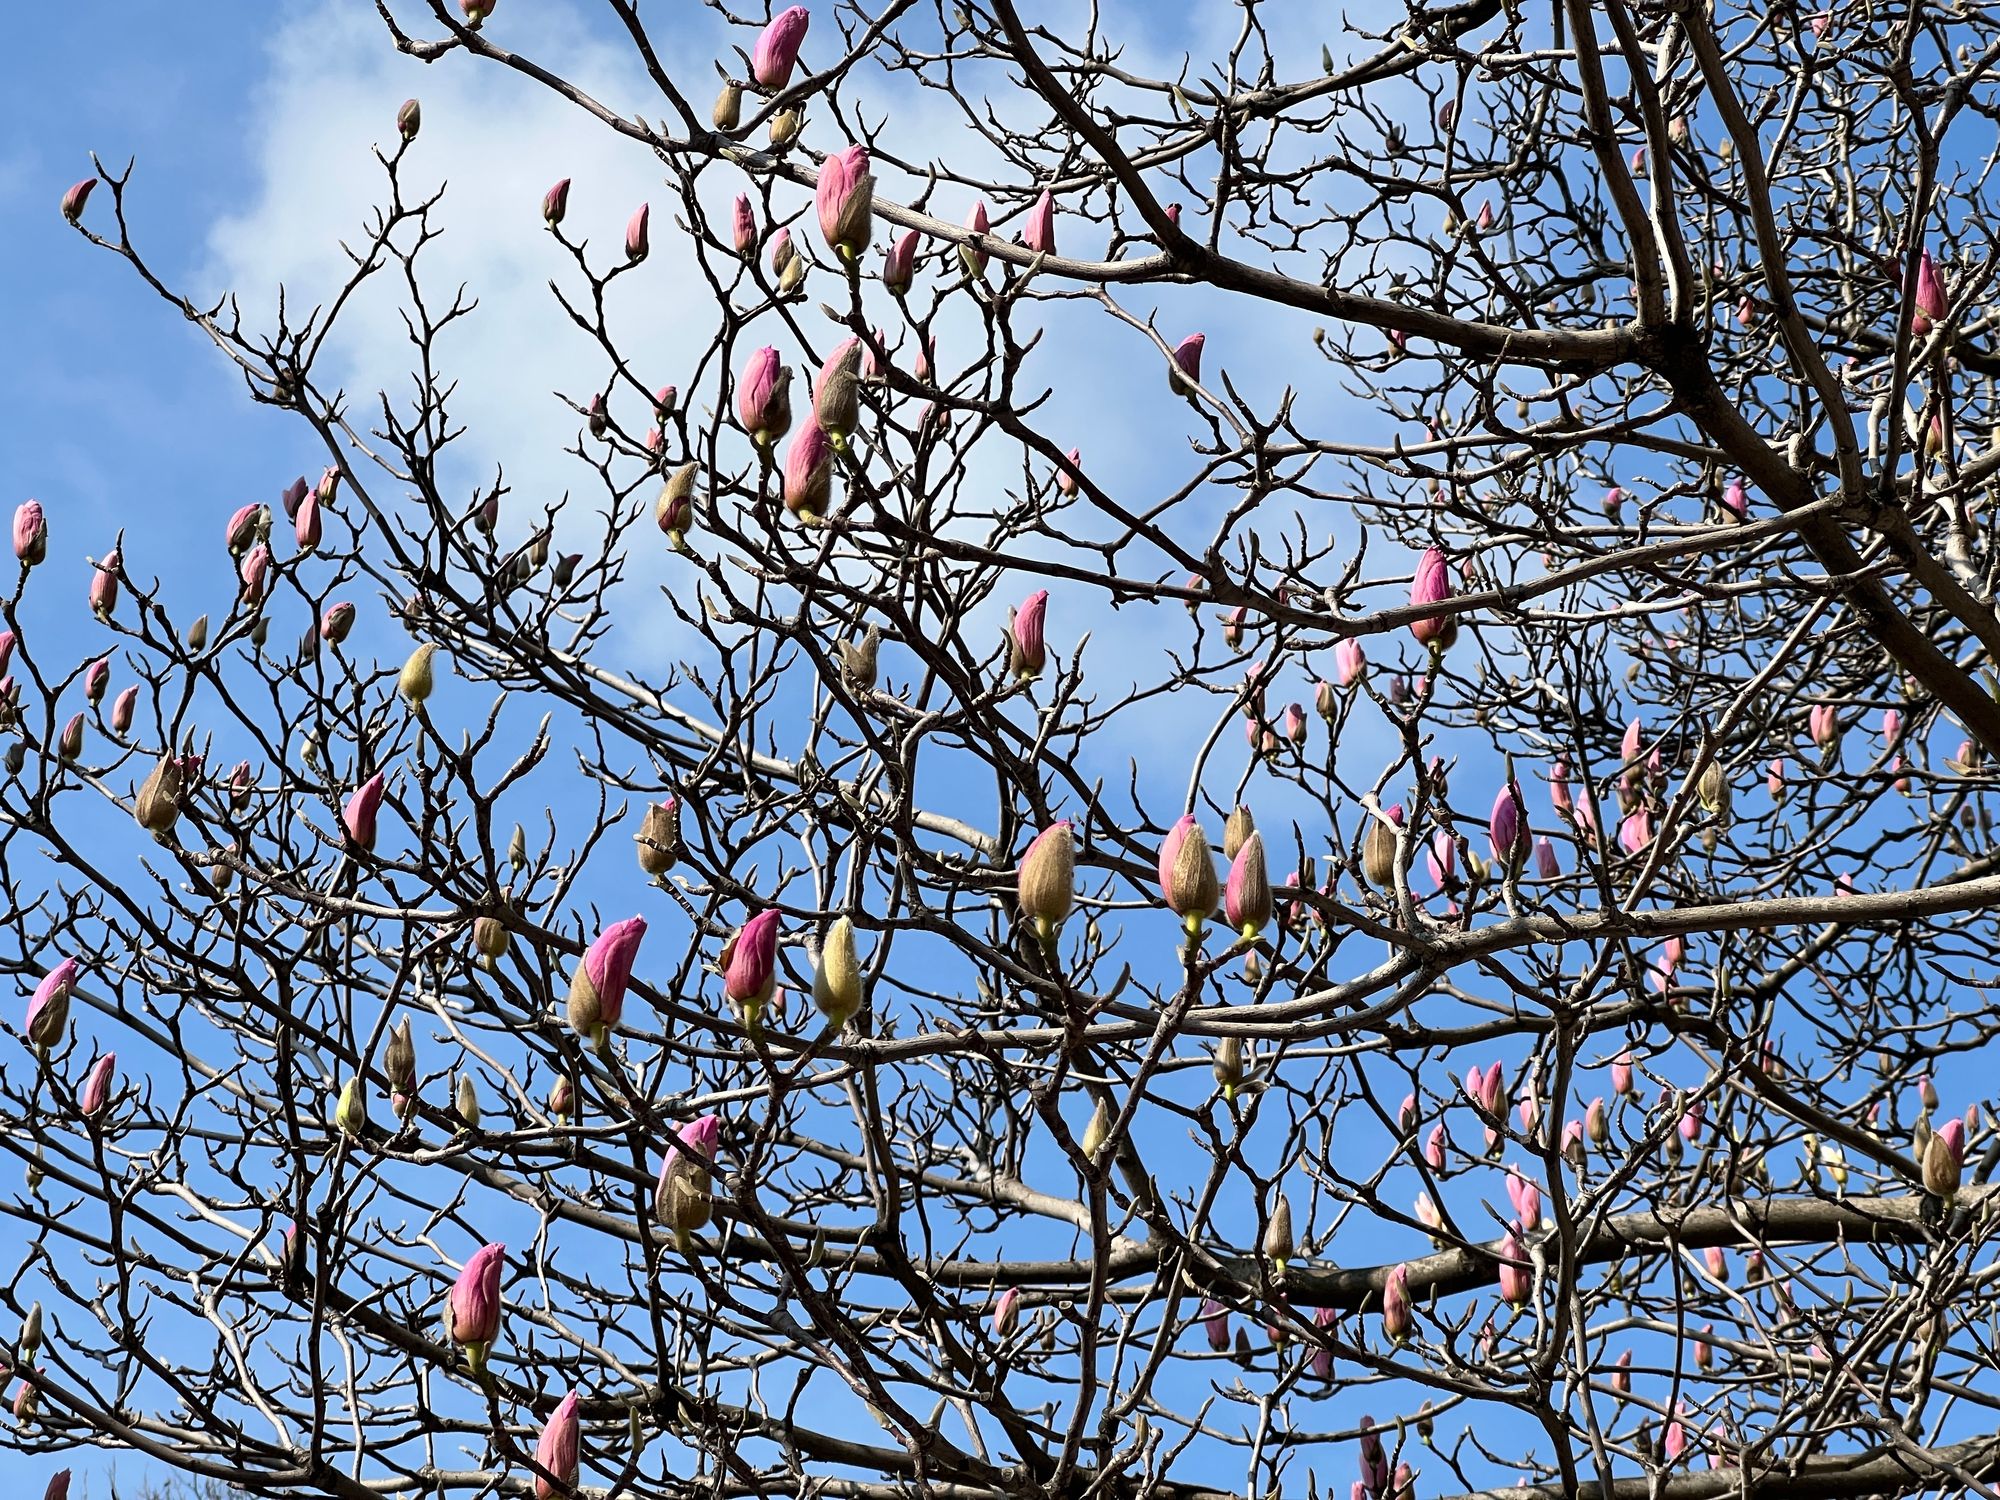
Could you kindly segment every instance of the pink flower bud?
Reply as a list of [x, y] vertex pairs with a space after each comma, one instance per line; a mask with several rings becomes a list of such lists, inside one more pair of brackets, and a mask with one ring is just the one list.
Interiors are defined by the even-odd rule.
[[684, 1252], [692, 1248], [692, 1235], [710, 1221], [713, 1207], [712, 1169], [718, 1150], [721, 1122], [715, 1115], [701, 1117], [677, 1132], [664, 1158], [655, 1193], [655, 1216], [672, 1231]]
[[1440, 1121], [1427, 1136], [1424, 1152], [1425, 1163], [1435, 1171], [1444, 1169], [1449, 1138], [1444, 1123]]
[[1353, 685], [1366, 671], [1366, 662], [1363, 647], [1359, 637], [1346, 637], [1337, 642], [1334, 651], [1337, 681], [1342, 688]]
[[[254, 604], [265, 596], [272, 559], [268, 545], [260, 542], [245, 555], [239, 567], [242, 598]], [[317, 519], [317, 508], [310, 498], [300, 513], [301, 523], [310, 512]]]
[[1640, 807], [1625, 816], [1620, 825], [1618, 837], [1620, 845], [1630, 854], [1636, 855], [1649, 845], [1653, 837], [1652, 816], [1646, 808]]
[[343, 808], [342, 821], [349, 840], [360, 849], [372, 850], [376, 839], [378, 814], [386, 788], [385, 773], [377, 772], [350, 795]]
[[77, 223], [96, 184], [96, 177], [79, 180], [64, 192], [61, 201], [61, 212], [66, 221], [72, 224]]
[[108, 1101], [116, 1064], [115, 1054], [108, 1052], [100, 1057], [89, 1073], [79, 1103], [80, 1114], [87, 1120], [95, 1119], [104, 1109]]
[[1947, 317], [1948, 301], [1940, 274], [1930, 251], [1927, 247], [1921, 254], [1915, 290], [1915, 302], [1912, 325], [1914, 333], [1920, 336], [1930, 333], [1934, 325]]
[[1169, 370], [1169, 388], [1176, 394], [1192, 396], [1201, 379], [1201, 364], [1206, 335], [1200, 333], [1187, 335], [1174, 349]]
[[1294, 703], [1288, 706], [1285, 716], [1286, 736], [1294, 746], [1303, 746], [1307, 737], [1307, 725], [1303, 708], [1300, 704]]
[[580, 1424], [577, 1393], [571, 1391], [558, 1405], [539, 1437], [535, 1452], [535, 1463], [542, 1472], [535, 1479], [535, 1500], [570, 1500], [580, 1461]]
[[1165, 905], [1188, 924], [1191, 931], [1197, 931], [1215, 907], [1218, 891], [1209, 844], [1194, 816], [1188, 813], [1176, 821], [1161, 844], [1157, 867]]
[[467, 1347], [470, 1363], [475, 1373], [483, 1366], [486, 1349], [497, 1336], [502, 1310], [500, 1287], [506, 1246], [494, 1242], [483, 1246], [468, 1259], [448, 1294], [446, 1317], [448, 1335], [454, 1342]]
[[1010, 670], [1019, 680], [1030, 680], [1039, 676], [1046, 666], [1045, 621], [1048, 594], [1046, 590], [1039, 590], [1029, 596], [1019, 608], [1011, 613], [1009, 629], [1010, 651]]
[[84, 685], [87, 700], [93, 704], [101, 702], [108, 689], [110, 666], [108, 657], [94, 661], [86, 671]]
[[643, 917], [635, 915], [606, 927], [590, 945], [572, 978], [567, 1003], [567, 1017], [574, 1033], [602, 1046], [619, 1024], [633, 966], [648, 925]]
[[1400, 1262], [1389, 1271], [1385, 1280], [1382, 1303], [1382, 1320], [1384, 1334], [1393, 1341], [1400, 1343], [1409, 1335], [1413, 1326], [1413, 1315], [1408, 1289], [1409, 1267]]
[[1225, 914], [1229, 924], [1247, 941], [1254, 940], [1272, 917], [1272, 896], [1261, 831], [1253, 830], [1239, 849], [1231, 865], [1224, 891]]
[[731, 941], [724, 962], [726, 995], [733, 1001], [749, 1010], [760, 1008], [769, 1001], [776, 984], [776, 962], [781, 914], [776, 908], [768, 908], [747, 921]]
[[459, 0], [461, 10], [470, 29], [477, 30], [492, 13], [498, 0]]
[[1537, 875], [1544, 880], [1553, 880], [1559, 877], [1560, 867], [1557, 854], [1550, 840], [1545, 836], [1537, 840], [1534, 847], [1534, 853]]
[[321, 620], [320, 633], [324, 640], [337, 644], [345, 640], [351, 629], [355, 618], [355, 607], [351, 602], [339, 601], [328, 607]]
[[1809, 712], [1808, 721], [1811, 738], [1823, 750], [1830, 750], [1837, 744], [1840, 732], [1837, 710], [1833, 705], [1813, 705]]
[[64, 959], [39, 982], [31, 997], [24, 1019], [24, 1030], [30, 1044], [44, 1052], [51, 1050], [61, 1038], [66, 1028], [71, 997], [81, 972], [75, 959]]
[[122, 735], [130, 730], [135, 716], [138, 692], [136, 684], [121, 691], [114, 703], [111, 716], [111, 724], [114, 732]]
[[80, 711], [66, 722], [58, 737], [57, 750], [61, 759], [67, 762], [73, 762], [80, 756], [84, 738], [84, 716]]
[[552, 228], [559, 227], [566, 215], [571, 179], [566, 177], [553, 185], [545, 194], [542, 206], [542, 214], [547, 224]]
[[[960, 255], [970, 274], [975, 277], [984, 276], [988, 258], [983, 249], [974, 244], [961, 244]], [[972, 234], [984, 237], [990, 232], [990, 220], [983, 199], [976, 202], [966, 221], [966, 227]]]
[[1526, 814], [1518, 788], [1510, 779], [1496, 796], [1489, 818], [1489, 840], [1495, 862], [1508, 869], [1517, 868], [1528, 852], [1530, 836]]
[[1055, 242], [1053, 226], [1054, 207], [1051, 192], [1045, 189], [1027, 214], [1023, 235], [1023, 244], [1031, 251], [1041, 254], [1055, 254]]
[[415, 139], [421, 127], [421, 108], [419, 100], [412, 98], [405, 101], [399, 109], [396, 116], [396, 123], [399, 135], [404, 142], [409, 142]]
[[1741, 477], [1734, 477], [1725, 488], [1722, 497], [1722, 504], [1725, 511], [1730, 517], [1738, 521], [1746, 519], [1748, 506], [1747, 493]]
[[893, 242], [886, 253], [882, 276], [884, 288], [899, 296], [908, 291], [913, 281], [914, 260], [919, 237], [916, 230], [908, 230]]
[[227, 549], [232, 557], [239, 557], [264, 535], [268, 534], [271, 519], [268, 507], [253, 503], [241, 506], [231, 515], [225, 529], [225, 538]]
[[1769, 763], [1767, 779], [1767, 790], [1774, 801], [1781, 801], [1786, 793], [1786, 761], [1782, 758], [1774, 758]]
[[650, 204], [642, 203], [628, 221], [625, 233], [624, 246], [627, 263], [637, 263], [644, 260], [650, 251], [649, 224]]
[[1572, 1165], [1580, 1167], [1585, 1160], [1586, 1150], [1584, 1143], [1585, 1122], [1572, 1119], [1565, 1123], [1560, 1138], [1560, 1155]]
[[784, 368], [775, 348], [765, 347], [754, 352], [739, 378], [737, 392], [737, 412], [739, 423], [758, 447], [769, 449], [790, 429], [789, 371]]
[[102, 560], [95, 564], [88, 597], [92, 613], [101, 620], [107, 620], [115, 610], [119, 595], [118, 571], [122, 564], [120, 549], [114, 547]]
[[810, 15], [804, 6], [794, 6], [779, 14], [764, 28], [755, 45], [752, 56], [752, 74], [756, 82], [768, 90], [779, 91], [787, 86], [809, 26]]
[[832, 439], [817, 421], [808, 420], [794, 438], [785, 460], [783, 480], [783, 501], [787, 511], [806, 523], [823, 520], [829, 506], [834, 448]]
[[47, 526], [43, 508], [39, 502], [31, 499], [22, 503], [16, 510], [13, 526], [13, 543], [16, 556], [24, 565], [31, 566], [44, 560], [46, 555]]
[[1067, 497], [1078, 492], [1078, 480], [1077, 476], [1080, 471], [1080, 450], [1073, 448], [1066, 454], [1067, 464], [1058, 466], [1055, 472], [1055, 483], [1059, 492]]
[[740, 194], [735, 198], [732, 213], [733, 243], [738, 255], [748, 259], [755, 249], [757, 237], [755, 218], [750, 200], [747, 195]]
[[1370, 1495], [1380, 1499], [1386, 1496], [1391, 1473], [1388, 1459], [1379, 1434], [1371, 1416], [1363, 1415], [1358, 1423], [1362, 1481]]
[[1517, 1233], [1511, 1226], [1502, 1241], [1499, 1250], [1498, 1282], [1501, 1298], [1517, 1308], [1525, 1305], [1530, 1295], [1532, 1279], [1531, 1269], [1526, 1265], [1526, 1251]]
[[1017, 1330], [1019, 1322], [1019, 1288], [1009, 1287], [1002, 1292], [993, 1305], [991, 1316], [992, 1334], [996, 1341], [1004, 1341]]
[[1613, 486], [1606, 493], [1601, 503], [1604, 514], [1615, 523], [1619, 517], [1625, 496], [1625, 492], [1619, 486]]
[[[1440, 548], [1432, 547], [1427, 549], [1420, 559], [1412, 582], [1411, 604], [1419, 607], [1443, 603], [1452, 597], [1446, 556]], [[1456, 620], [1450, 615], [1437, 614], [1420, 617], [1410, 622], [1409, 630], [1419, 644], [1440, 652], [1447, 649], [1456, 635]]]
[[1727, 1254], [1721, 1246], [1710, 1246], [1704, 1250], [1704, 1264], [1711, 1278], [1719, 1282], [1727, 1282], [1728, 1277]]
[[821, 165], [815, 191], [815, 200], [821, 232], [830, 249], [849, 262], [856, 261], [871, 240], [873, 184], [867, 147], [852, 144], [843, 151], [830, 154]]
[[305, 476], [298, 476], [281, 494], [281, 504], [288, 520], [295, 518], [299, 507], [309, 490]]
[[1229, 1310], [1220, 1302], [1212, 1298], [1204, 1300], [1200, 1315], [1210, 1350], [1218, 1354], [1227, 1352], [1230, 1346]]
[[1679, 1132], [1683, 1140], [1692, 1143], [1699, 1137], [1705, 1115], [1705, 1101], [1696, 1098], [1685, 1110], [1678, 1124]]

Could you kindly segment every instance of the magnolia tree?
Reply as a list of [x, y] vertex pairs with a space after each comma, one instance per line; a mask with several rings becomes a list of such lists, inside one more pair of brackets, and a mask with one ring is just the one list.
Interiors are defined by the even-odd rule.
[[[19, 985], [0, 1082], [11, 1230], [8, 1446], [83, 1470], [93, 1445], [265, 1496], [1301, 1497], [1991, 1494], [2000, 1463], [1985, 977], [1996, 951], [1994, 483], [2000, 456], [1989, 175], [2000, 20], [1993, 7], [1552, 1], [1373, 8], [1374, 34], [1248, 1], [1192, 18], [1170, 67], [1138, 66], [1154, 17], [894, 0], [740, 16], [606, 0], [652, 93], [604, 99], [514, 48], [507, 2], [383, 3], [381, 43], [441, 69], [506, 69], [657, 160], [651, 208], [593, 197], [588, 161], [518, 213], [545, 226], [552, 294], [599, 372], [569, 403], [578, 483], [561, 501], [462, 473], [451, 336], [478, 296], [425, 279], [440, 210], [418, 100], [382, 123], [380, 212], [351, 240], [346, 284], [293, 288], [270, 319], [192, 297], [156, 272], [128, 170], [78, 182], [60, 204], [78, 233], [197, 326], [325, 469], [233, 510], [177, 501], [214, 563], [164, 578], [140, 529], [92, 554], [57, 496], [19, 505], [4, 620], [6, 946]], [[399, 299], [412, 378], [374, 397], [340, 389], [327, 354], [364, 283]], [[618, 317], [632, 295], [667, 301], [693, 352], [666, 369]], [[665, 61], [670, 28], [721, 36], [714, 71]], [[1121, 433], [1078, 430], [1109, 369]]]

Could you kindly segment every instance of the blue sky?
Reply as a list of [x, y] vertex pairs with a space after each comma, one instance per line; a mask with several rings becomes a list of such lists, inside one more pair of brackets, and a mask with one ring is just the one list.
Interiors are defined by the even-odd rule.
[[[217, 541], [221, 519], [244, 501], [274, 501], [284, 482], [325, 462], [296, 423], [254, 405], [200, 333], [62, 223], [55, 202], [97, 151], [114, 167], [138, 155], [130, 208], [145, 250], [167, 281], [205, 293], [240, 287], [254, 316], [282, 280], [311, 299], [335, 284], [339, 236], [352, 234], [380, 181], [367, 147], [388, 139], [397, 103], [413, 93], [425, 101], [425, 129], [413, 165], [452, 184], [435, 273], [464, 278], [486, 307], [453, 347], [472, 431], [459, 463], [467, 484], [502, 462], [522, 496], [544, 501], [579, 479], [559, 450], [576, 423], [550, 390], [588, 391], [597, 375], [588, 351], [566, 333], [541, 284], [562, 269], [535, 217], [541, 191], [558, 176], [574, 176], [573, 227], [606, 243], [659, 181], [657, 167], [566, 106], [493, 68], [422, 67], [395, 55], [366, 0], [294, 4], [125, 0], [109, 5], [29, 6], [11, 19], [8, 86], [0, 96], [0, 324], [10, 336], [0, 413], [0, 508], [34, 495], [50, 512], [52, 590], [85, 589], [84, 556], [102, 554], [122, 524], [131, 565], [162, 577], [178, 600], [228, 585]], [[1067, 374], [1063, 395], [1092, 473], [1139, 490], [1185, 471], [1182, 408], [1165, 397], [1158, 365], [1140, 340], [1100, 319], [1073, 318], [1053, 331], [1042, 358]], [[1269, 359], [1279, 333], [1301, 341], [1303, 321], [1286, 313], [1218, 313], [1194, 294], [1167, 298], [1160, 324], [1168, 338], [1205, 326], [1208, 363], [1266, 399], [1289, 378], [1308, 382], [1300, 417], [1309, 427], [1342, 400], [1311, 362]], [[632, 108], [633, 68], [582, 19], [596, 9], [503, 0], [513, 40]], [[665, 249], [619, 310], [636, 345], [654, 350], [666, 380], [709, 330], [700, 313], [682, 327]], [[396, 379], [401, 337], [390, 301], [363, 300], [334, 356], [356, 393]], [[1116, 680], [1155, 670], [1159, 624], [1144, 611], [1090, 611], [1092, 669]], [[1148, 756], [1146, 790], [1163, 813], [1188, 773], [1182, 756]], [[694, 29], [674, 35], [676, 73], [704, 77], [714, 38]], [[1484, 809], [1496, 778], [1484, 764], [1471, 767], [1455, 788], [1461, 810]], [[1058, 596], [1050, 616], [1050, 641], [1065, 652], [1084, 625], [1071, 601]], [[1244, 753], [1232, 723], [1207, 788], [1221, 797]], [[1115, 783], [1133, 744], [1104, 745], [1100, 770]], [[1185, 704], [1155, 709], [1155, 728], [1186, 733]], [[81, 609], [51, 610], [51, 628], [75, 629], [85, 650]], [[1382, 742], [1365, 733], [1347, 750], [1372, 768]], [[1267, 827], [1281, 827], [1274, 798], [1253, 797]], [[1127, 421], [1133, 389], [1146, 393], [1147, 422]], [[1324, 1475], [1344, 1483], [1346, 1454], [1333, 1452]], [[1166, 48], [1174, 38], [1135, 28], [1131, 39]], [[1380, 1145], [1366, 1125], [1352, 1128], [1363, 1155]], [[75, 1455], [59, 1461], [102, 1475], [103, 1461]], [[1276, 704], [1311, 695], [1298, 681], [1278, 691]], [[90, 219], [106, 223], [108, 198], [101, 189]]]

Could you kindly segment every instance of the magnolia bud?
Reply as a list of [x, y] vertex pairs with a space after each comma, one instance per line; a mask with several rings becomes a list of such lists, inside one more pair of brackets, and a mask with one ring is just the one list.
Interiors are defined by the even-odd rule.
[[432, 660], [438, 648], [435, 644], [426, 642], [416, 647], [402, 668], [398, 680], [398, 692], [409, 704], [420, 711], [434, 689], [435, 677]]
[[1080, 1141], [1081, 1150], [1086, 1160], [1094, 1162], [1109, 1139], [1116, 1119], [1107, 1102], [1100, 1099], [1097, 1103]]
[[863, 999], [862, 978], [855, 949], [852, 923], [848, 917], [842, 916], [832, 923], [823, 942], [813, 980], [814, 1003], [834, 1030], [842, 1029], [859, 1010]]
[[1276, 1198], [1261, 1242], [1263, 1253], [1272, 1263], [1278, 1275], [1284, 1275], [1288, 1261], [1295, 1255], [1295, 1247], [1290, 1206], [1286, 1195], [1280, 1191]]
[[1239, 1037], [1232, 1035], [1220, 1039], [1215, 1050], [1212, 1071], [1225, 1100], [1233, 1100], [1245, 1077], [1244, 1045]]
[[1062, 819], [1037, 835], [1021, 858], [1017, 872], [1018, 903], [1022, 916], [1030, 921], [1045, 945], [1052, 944], [1056, 932], [1074, 905], [1074, 847], [1071, 822]]
[[178, 757], [167, 755], [160, 759], [139, 789], [134, 801], [134, 816], [139, 825], [162, 840], [171, 832], [179, 816], [179, 802], [182, 790], [182, 766]]
[[646, 875], [658, 878], [674, 867], [679, 853], [678, 799], [670, 798], [664, 802], [648, 805], [635, 840], [639, 865]]
[[408, 142], [415, 139], [421, 127], [421, 107], [418, 99], [412, 98], [405, 101], [398, 111], [396, 121], [399, 134], [403, 141]]
[[334, 1115], [334, 1124], [343, 1134], [351, 1138], [361, 1136], [369, 1124], [364, 1092], [359, 1078], [350, 1077], [341, 1085]]
[[490, 971], [496, 969], [499, 961], [507, 953], [510, 942], [510, 931], [501, 919], [488, 915], [475, 918], [471, 930], [473, 945], [483, 967]]
[[468, 1132], [476, 1132], [479, 1128], [481, 1115], [478, 1094], [470, 1073], [460, 1073], [454, 1095], [454, 1107], [463, 1129]]
[[712, 122], [716, 129], [722, 131], [734, 131], [740, 127], [743, 90], [740, 84], [732, 81], [725, 83], [715, 101], [712, 111]]

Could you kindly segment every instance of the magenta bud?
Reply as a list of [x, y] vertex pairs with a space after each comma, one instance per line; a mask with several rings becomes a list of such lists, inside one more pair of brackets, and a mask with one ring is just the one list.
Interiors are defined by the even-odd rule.
[[[1411, 604], [1419, 607], [1441, 604], [1452, 597], [1446, 556], [1440, 548], [1430, 547], [1419, 561], [1412, 583]], [[1456, 635], [1456, 622], [1453, 616], [1435, 613], [1410, 621], [1409, 630], [1419, 644], [1440, 652], [1447, 649]]]
[[1041, 254], [1053, 254], [1055, 250], [1053, 223], [1054, 208], [1052, 194], [1045, 189], [1027, 214], [1022, 241], [1029, 250]]
[[545, 194], [542, 206], [542, 213], [546, 223], [553, 228], [561, 224], [566, 214], [571, 182], [571, 178], [564, 178], [553, 185]]
[[47, 525], [43, 508], [38, 501], [30, 499], [22, 503], [16, 510], [13, 526], [13, 544], [16, 557], [26, 566], [32, 566], [44, 560], [46, 555]]
[[919, 236], [916, 230], [908, 230], [891, 244], [886, 253], [882, 275], [882, 281], [885, 288], [897, 296], [907, 292], [913, 282], [914, 260]]
[[804, 522], [817, 522], [824, 518], [829, 508], [832, 470], [835, 450], [833, 440], [819, 422], [809, 419], [792, 440], [784, 465], [782, 496], [786, 510]]
[[[544, 1472], [535, 1477], [534, 1500], [570, 1500], [580, 1461], [580, 1423], [577, 1394], [572, 1391], [559, 1403], [539, 1437], [535, 1451], [536, 1466]], [[468, 5], [476, 0], [463, 0]]]
[[[239, 567], [242, 598], [253, 604], [264, 597], [268, 584], [268, 575], [273, 559], [268, 545], [260, 542], [245, 555]], [[307, 506], [302, 507], [300, 515], [302, 522], [310, 510], [316, 518], [317, 512], [309, 499]]]
[[338, 601], [328, 607], [322, 617], [320, 628], [321, 637], [326, 641], [337, 644], [345, 640], [351, 629], [355, 619], [355, 606], [350, 602]]
[[733, 244], [738, 255], [747, 259], [753, 254], [757, 239], [755, 218], [748, 195], [740, 194], [734, 200], [732, 212], [732, 232]]
[[288, 520], [295, 518], [300, 505], [309, 491], [309, 486], [304, 476], [298, 476], [281, 494], [281, 504]]
[[108, 1052], [100, 1057], [89, 1073], [79, 1103], [80, 1114], [86, 1119], [95, 1119], [103, 1110], [109, 1099], [116, 1063], [115, 1054]]
[[768, 90], [781, 90], [787, 86], [809, 26], [811, 16], [804, 6], [794, 6], [781, 13], [770, 21], [759, 36], [752, 53], [752, 74], [756, 82]]
[[387, 787], [384, 773], [377, 772], [351, 794], [343, 807], [342, 823], [350, 842], [361, 849], [372, 850], [376, 839], [378, 814]]
[[[987, 265], [987, 255], [983, 249], [974, 244], [965, 244], [960, 247], [961, 258], [970, 274], [975, 277], [983, 276]], [[973, 235], [986, 236], [990, 229], [990, 220], [983, 200], [978, 200], [966, 220], [966, 227]]]
[[323, 536], [322, 505], [317, 493], [305, 496], [294, 518], [296, 544], [301, 551], [311, 551], [317, 548]]
[[1209, 1348], [1214, 1353], [1226, 1353], [1230, 1346], [1230, 1330], [1228, 1310], [1224, 1304], [1212, 1298], [1204, 1300], [1200, 1314]]
[[114, 547], [102, 560], [94, 565], [88, 598], [92, 613], [101, 620], [107, 620], [115, 610], [119, 595], [118, 571], [122, 562], [120, 550]]
[[1940, 274], [1930, 251], [1927, 247], [1921, 254], [1915, 292], [1915, 305], [1913, 315], [1913, 331], [1920, 336], [1928, 334], [1934, 325], [1947, 317], [1948, 301]]
[[1002, 1292], [993, 1305], [991, 1316], [992, 1333], [996, 1341], [1004, 1341], [1017, 1330], [1019, 1323], [1019, 1290], [1010, 1286]]
[[101, 703], [108, 689], [110, 669], [109, 658], [105, 657], [93, 662], [85, 673], [85, 694], [88, 701], [94, 704]]
[[791, 419], [789, 395], [789, 372], [785, 370], [775, 348], [765, 347], [753, 353], [739, 378], [737, 392], [737, 412], [739, 423], [759, 448], [771, 448], [789, 430]]
[[1352, 685], [1365, 674], [1366, 662], [1363, 645], [1358, 637], [1347, 637], [1337, 642], [1334, 652], [1338, 685], [1344, 688]]
[[500, 1288], [506, 1246], [497, 1243], [484, 1245], [467, 1260], [447, 1297], [447, 1332], [453, 1341], [467, 1347], [475, 1372], [483, 1364], [485, 1351], [497, 1335], [502, 1311]]
[[136, 685], [123, 689], [114, 702], [111, 718], [113, 732], [123, 735], [130, 730], [135, 716], [138, 689]]
[[252, 503], [241, 506], [230, 516], [225, 529], [226, 547], [232, 557], [239, 557], [269, 531], [270, 517], [268, 507]]
[[872, 235], [873, 180], [867, 148], [858, 144], [830, 154], [821, 165], [815, 191], [815, 202], [822, 235], [831, 249], [848, 262], [856, 261], [866, 248]]
[[1030, 680], [1039, 676], [1046, 666], [1045, 623], [1048, 594], [1046, 590], [1039, 590], [1029, 596], [1018, 609], [1011, 612], [1009, 628], [1010, 670], [1017, 679]]
[[415, 97], [405, 101], [398, 111], [396, 121], [399, 134], [403, 141], [408, 142], [415, 139], [421, 127], [421, 104]]
[[650, 205], [643, 202], [630, 218], [626, 227], [624, 245], [626, 258], [629, 263], [636, 263], [644, 260], [649, 252], [649, 219]]
[[1205, 334], [1195, 333], [1186, 337], [1174, 348], [1169, 369], [1169, 388], [1176, 394], [1183, 394], [1192, 399], [1195, 387], [1200, 383], [1202, 355], [1205, 344]]
[[633, 966], [648, 925], [642, 916], [635, 915], [606, 927], [590, 945], [573, 976], [567, 1003], [567, 1017], [576, 1034], [601, 1045], [619, 1024]]
[[31, 997], [24, 1019], [24, 1030], [30, 1044], [45, 1053], [54, 1047], [65, 1032], [72, 994], [80, 975], [80, 966], [75, 959], [65, 959], [39, 981]]
[[781, 913], [770, 907], [748, 920], [732, 939], [726, 950], [723, 962], [726, 994], [733, 1001], [749, 1010], [759, 1008], [769, 1001], [776, 986], [776, 963]]
[[1413, 1326], [1413, 1314], [1408, 1289], [1409, 1266], [1400, 1263], [1391, 1269], [1387, 1275], [1383, 1291], [1382, 1310], [1383, 1331], [1392, 1341], [1400, 1343], [1409, 1335]]
[[73, 224], [78, 222], [98, 179], [91, 177], [79, 181], [66, 190], [61, 199], [61, 211], [64, 219]]

